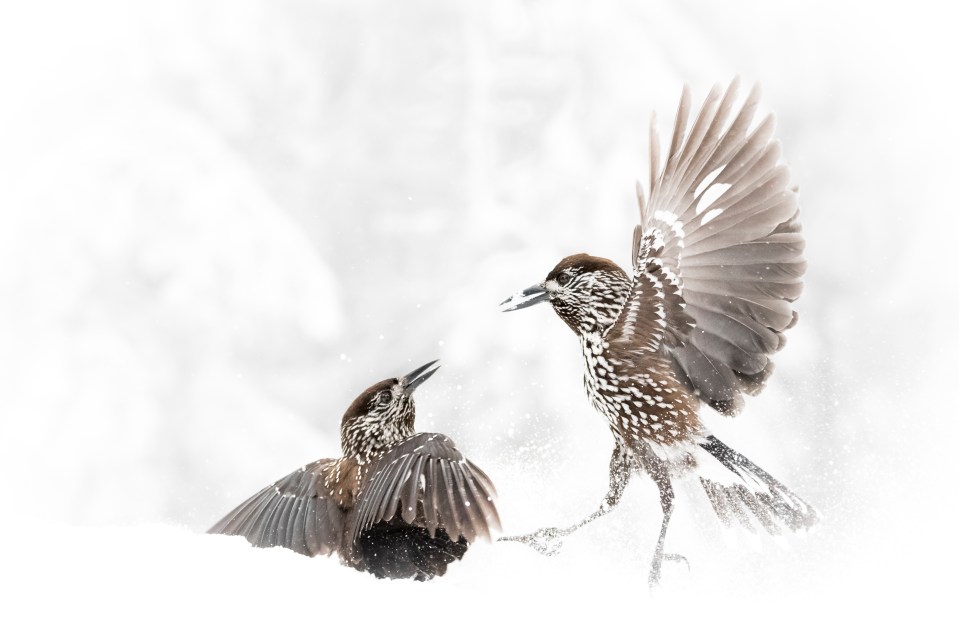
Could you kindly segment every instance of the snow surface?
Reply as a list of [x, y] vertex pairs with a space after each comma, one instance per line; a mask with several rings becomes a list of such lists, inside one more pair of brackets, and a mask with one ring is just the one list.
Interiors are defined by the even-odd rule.
[[[464, 638], [578, 636], [621, 631], [660, 637], [763, 637], [794, 638], [869, 633], [923, 635], [937, 631], [936, 614], [948, 605], [946, 592], [930, 599], [896, 580], [906, 576], [854, 559], [830, 558], [824, 573], [812, 577], [788, 552], [766, 553], [763, 560], [741, 564], [692, 561], [695, 575], [678, 566], [667, 566], [661, 590], [648, 592], [642, 559], [633, 553], [619, 564], [601, 557], [602, 548], [585, 548], [573, 542], [560, 557], [546, 558], [513, 544], [475, 546], [440, 582], [381, 581], [325, 558], [307, 558], [282, 549], [253, 549], [237, 537], [199, 535], [174, 526], [144, 525], [131, 527], [28, 527], [29, 534], [4, 535], [1, 557], [6, 578], [3, 627], [14, 637], [273, 637], [324, 636], [340, 632], [357, 638], [414, 637], [434, 633]], [[756, 585], [755, 578], [763, 572], [781, 573], [783, 564], [791, 567], [790, 583]], [[712, 570], [729, 571], [717, 578]]]
[[[159, 3], [5, 3], [0, 6], [0, 487], [0, 636], [140, 637], [347, 633], [487, 637], [623, 631], [637, 636], [784, 637], [875, 632], [941, 635], [949, 629], [955, 565], [954, 418], [949, 413], [956, 375], [954, 243], [959, 223], [950, 201], [957, 165], [952, 23], [921, 2], [897, 8], [810, 2], [613, 2], [574, 3], [302, 2], [187, 0]], [[495, 305], [509, 293], [539, 281], [561, 257], [581, 250], [628, 264], [636, 207], [633, 181], [645, 175], [647, 115], [671, 122], [683, 81], [692, 84], [694, 103], [737, 73], [764, 86], [763, 106], [776, 112], [786, 160], [800, 188], [809, 265], [799, 316], [769, 387], [735, 421], [708, 415], [708, 427], [817, 507], [824, 522], [805, 537], [765, 538], [722, 529], [696, 486], [681, 490], [666, 550], [686, 554], [693, 568], [666, 567], [663, 588], [650, 595], [644, 583], [659, 524], [655, 490], [636, 479], [619, 509], [570, 538], [558, 558], [542, 558], [518, 545], [476, 546], [442, 581], [426, 584], [380, 582], [326, 560], [249, 547], [241, 540], [200, 535], [241, 499], [305, 463], [337, 452], [339, 416], [367, 385], [439, 357], [444, 368], [417, 392], [419, 429], [444, 431], [496, 481], [507, 534], [572, 523], [593, 510], [604, 494], [611, 437], [582, 392], [582, 361], [573, 335], [543, 306], [505, 315]]]

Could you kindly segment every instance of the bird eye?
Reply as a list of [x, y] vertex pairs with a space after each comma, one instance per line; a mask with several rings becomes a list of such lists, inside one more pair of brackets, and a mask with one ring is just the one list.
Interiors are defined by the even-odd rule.
[[556, 280], [559, 285], [564, 286], [570, 282], [571, 278], [569, 274], [562, 272], [557, 276]]
[[376, 399], [377, 404], [382, 405], [386, 405], [390, 403], [392, 399], [392, 393], [388, 390], [383, 390], [378, 393]]

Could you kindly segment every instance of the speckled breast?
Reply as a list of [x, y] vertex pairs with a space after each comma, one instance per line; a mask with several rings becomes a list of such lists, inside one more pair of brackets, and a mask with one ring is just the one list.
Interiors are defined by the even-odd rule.
[[674, 376], [668, 361], [663, 357], [620, 352], [597, 334], [586, 334], [581, 339], [585, 364], [584, 385], [593, 407], [606, 418], [615, 437], [635, 448], [640, 444], [670, 446], [702, 430], [697, 415], [697, 400], [685, 390]]

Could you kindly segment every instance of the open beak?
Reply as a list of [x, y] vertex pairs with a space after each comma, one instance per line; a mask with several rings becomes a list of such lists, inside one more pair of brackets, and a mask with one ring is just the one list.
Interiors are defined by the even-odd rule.
[[542, 285], [535, 285], [525, 289], [521, 292], [517, 293], [500, 303], [500, 307], [507, 306], [502, 311], [506, 312], [518, 310], [538, 304], [549, 300], [549, 293]]
[[433, 375], [438, 369], [440, 365], [434, 366], [439, 360], [434, 360], [412, 371], [400, 379], [400, 382], [403, 387], [405, 394], [410, 395], [419, 386]]

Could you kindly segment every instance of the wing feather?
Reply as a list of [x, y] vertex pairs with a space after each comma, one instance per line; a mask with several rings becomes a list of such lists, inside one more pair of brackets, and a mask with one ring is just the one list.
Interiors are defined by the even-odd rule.
[[684, 311], [685, 303], [681, 295], [679, 280], [661, 258], [664, 246], [659, 230], [644, 235], [638, 226], [633, 234], [640, 236], [633, 277], [626, 303], [606, 335], [609, 342], [623, 345], [626, 350], [637, 354], [658, 352], [664, 345], [671, 348], [684, 342], [693, 325], [693, 321]]
[[[769, 356], [785, 344], [781, 333], [796, 323], [796, 315], [791, 306], [801, 293], [805, 266], [796, 187], [792, 186], [788, 168], [782, 161], [781, 143], [774, 138], [776, 118], [770, 113], [751, 130], [761, 97], [758, 86], [753, 87], [737, 111], [734, 107], [740, 83], [737, 77], [724, 92], [714, 86], [687, 131], [690, 114], [689, 87], [683, 89], [665, 164], [661, 169], [659, 135], [651, 125], [650, 184], [648, 200], [638, 186], [641, 223], [634, 234], [633, 253], [634, 282], [630, 295], [609, 335], [621, 341], [643, 341], [645, 348], [664, 348], [670, 353], [677, 377], [714, 407], [725, 413], [736, 413], [743, 404], [741, 393], [757, 393], [773, 370]], [[650, 270], [668, 275], [669, 284], [659, 287], [649, 279]]]
[[432, 459], [427, 459], [425, 465], [424, 479], [423, 502], [425, 525], [429, 531], [431, 536], [435, 536], [436, 532], [440, 525], [440, 520], [437, 507], [437, 499], [438, 495], [436, 474], [437, 462]]
[[244, 536], [253, 546], [264, 547], [281, 546], [305, 555], [328, 555], [337, 550], [339, 537], [343, 529], [343, 513], [331, 500], [324, 482], [327, 469], [336, 461], [332, 459], [323, 459], [307, 465], [283, 478], [249, 498], [229, 513], [210, 529], [208, 533]]
[[437, 529], [444, 529], [453, 541], [462, 536], [470, 543], [478, 537], [489, 538], [489, 530], [499, 527], [499, 519], [493, 499], [495, 495], [492, 484], [487, 475], [465, 458], [456, 448], [452, 440], [440, 434], [420, 433], [405, 440], [384, 453], [371, 464], [366, 485], [358, 496], [355, 522], [349, 536], [355, 543], [361, 533], [377, 522], [391, 520], [401, 508], [405, 522], [422, 524], [435, 537]]
[[440, 469], [442, 481], [438, 488], [439, 492], [439, 501], [437, 505], [440, 512], [446, 516], [444, 519], [445, 523], [444, 527], [452, 538], [456, 538], [463, 533], [464, 528], [456, 500], [454, 496], [454, 482], [452, 476], [452, 470], [449, 464], [444, 464], [440, 463]]
[[427, 461], [426, 457], [418, 456], [414, 458], [410, 468], [409, 478], [405, 483], [401, 503], [403, 520], [409, 523], [413, 522], [418, 513], [418, 497], [421, 493], [423, 489], [422, 470]]

